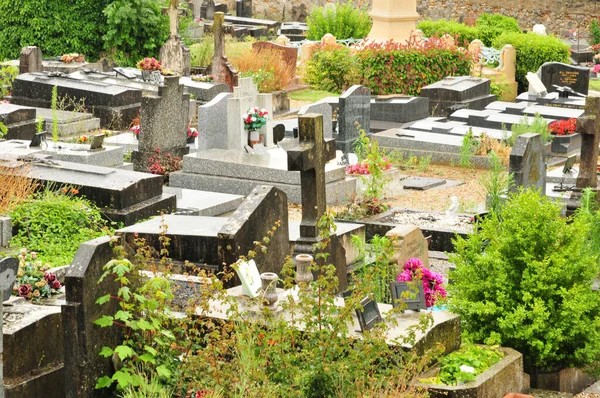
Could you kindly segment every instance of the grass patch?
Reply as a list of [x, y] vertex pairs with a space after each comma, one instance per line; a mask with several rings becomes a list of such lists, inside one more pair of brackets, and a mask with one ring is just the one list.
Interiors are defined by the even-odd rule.
[[600, 80], [590, 80], [589, 85], [589, 90], [591, 90], [600, 91]]
[[337, 97], [338, 94], [326, 91], [307, 89], [295, 91], [288, 93], [288, 98], [292, 100], [303, 101], [316, 102], [323, 99], [327, 97], [333, 96]]

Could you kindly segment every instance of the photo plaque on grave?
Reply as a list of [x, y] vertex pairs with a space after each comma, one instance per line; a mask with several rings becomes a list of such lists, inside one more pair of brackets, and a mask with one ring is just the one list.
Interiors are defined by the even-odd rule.
[[379, 309], [377, 303], [373, 300], [369, 298], [365, 298], [361, 301], [361, 305], [364, 310], [356, 309], [357, 316], [360, 326], [362, 332], [372, 329], [375, 325], [383, 320]]
[[406, 303], [406, 309], [419, 312], [422, 309], [426, 309], [426, 302], [422, 284], [418, 284], [416, 291], [406, 282], [391, 282], [390, 286], [392, 297], [394, 307], [398, 307], [402, 303]]

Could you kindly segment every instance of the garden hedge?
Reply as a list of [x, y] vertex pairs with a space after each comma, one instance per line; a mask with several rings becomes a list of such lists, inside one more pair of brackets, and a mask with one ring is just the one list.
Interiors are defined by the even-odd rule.
[[446, 34], [454, 37], [461, 46], [465, 42], [470, 42], [478, 38], [479, 33], [477, 28], [454, 21], [442, 20], [444, 19], [435, 21], [427, 20], [418, 23], [417, 28], [423, 31], [425, 37], [432, 37], [434, 36], [441, 37]]

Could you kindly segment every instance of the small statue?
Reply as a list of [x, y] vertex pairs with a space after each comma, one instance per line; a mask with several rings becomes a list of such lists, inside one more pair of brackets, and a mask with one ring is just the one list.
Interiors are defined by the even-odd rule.
[[459, 202], [456, 196], [452, 196], [450, 200], [451, 200], [451, 204], [449, 208], [445, 211], [446, 216], [456, 216], [458, 212], [459, 208]]

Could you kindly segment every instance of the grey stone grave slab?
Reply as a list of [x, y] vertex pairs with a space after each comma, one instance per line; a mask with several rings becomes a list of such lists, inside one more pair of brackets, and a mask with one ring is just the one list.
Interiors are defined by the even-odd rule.
[[[298, 113], [298, 116], [302, 116], [311, 113], [319, 114], [323, 115], [323, 130], [325, 138], [333, 138], [332, 123], [332, 107], [327, 103], [319, 102], [317, 103], [311, 104], [303, 106]], [[292, 131], [294, 127], [298, 127], [297, 118], [292, 122], [288, 120], [281, 121], [286, 127], [286, 131]]]
[[429, 98], [429, 114], [435, 116], [447, 116], [452, 113], [453, 106], [463, 106], [472, 110], [482, 110], [490, 103], [496, 100], [496, 97], [490, 93], [490, 80], [488, 79], [466, 76], [460, 76], [456, 77], [448, 77], [442, 80], [422, 88], [420, 94], [421, 97]]
[[550, 119], [561, 120], [566, 120], [572, 118], [577, 118], [583, 115], [584, 111], [579, 109], [575, 109], [552, 107], [548, 106], [536, 105], [532, 105], [524, 108], [523, 112], [525, 115], [534, 116], [535, 114], [539, 114], [543, 117]]
[[28, 46], [22, 48], [20, 55], [19, 62], [19, 74], [38, 72], [43, 72], [42, 63], [42, 50], [35, 46]]
[[364, 129], [368, 136], [370, 133], [370, 89], [359, 85], [354, 85], [344, 92], [339, 99], [338, 128], [338, 134], [335, 136], [336, 140], [336, 148], [346, 153], [352, 152], [356, 141], [360, 135], [359, 129]]
[[402, 123], [410, 122], [415, 120], [427, 118], [429, 115], [429, 99], [424, 97], [403, 97], [397, 98], [391, 96], [387, 97], [378, 97], [371, 100], [371, 120], [384, 121]]
[[202, 191], [178, 188], [170, 187], [164, 187], [163, 192], [176, 195], [177, 199], [177, 206], [178, 214], [192, 215], [197, 216], [218, 216], [235, 210], [240, 205], [244, 198], [242, 195], [236, 195], [213, 192]]
[[9, 217], [0, 217], [0, 247], [8, 247], [12, 238], [12, 219]]
[[488, 110], [490, 109], [483, 110], [461, 109], [454, 112], [449, 116], [449, 121], [455, 121], [462, 122], [469, 125], [469, 118], [473, 115], [482, 118], [495, 114], [499, 114], [499, 112], [495, 110]]
[[[65, 397], [101, 397], [103, 392], [93, 389], [99, 377], [112, 374], [114, 370], [111, 358], [105, 358], [97, 354], [102, 346], [114, 347], [122, 341], [122, 329], [113, 327], [107, 328], [100, 328], [92, 322], [106, 314], [114, 314], [118, 309], [118, 302], [114, 299], [101, 306], [96, 303], [97, 298], [106, 294], [116, 296], [119, 285], [109, 276], [99, 283], [100, 277], [104, 271], [103, 267], [114, 258], [113, 245], [110, 237], [101, 237], [81, 244], [66, 274], [65, 281], [66, 303], [61, 307], [63, 336], [65, 359], [64, 379], [66, 391]], [[125, 245], [121, 239], [116, 239], [115, 243]]]
[[149, 96], [143, 97], [140, 118], [139, 146], [137, 150], [132, 152], [131, 158], [135, 171], [148, 171], [148, 159], [156, 153], [158, 147], [163, 155], [169, 153], [173, 156], [182, 156], [190, 152], [187, 143], [187, 128], [189, 121], [189, 94], [185, 94], [183, 85], [179, 84], [179, 76], [165, 76], [163, 85], [159, 87], [158, 96]]
[[[416, 150], [456, 153], [460, 153], [463, 137], [456, 135], [430, 133], [422, 131], [417, 132], [404, 129], [394, 129], [382, 132], [373, 135], [373, 139], [377, 140], [381, 148], [400, 148]], [[396, 135], [401, 133], [401, 136]]]
[[518, 95], [516, 99], [517, 102], [525, 102], [536, 103], [540, 105], [554, 107], [576, 109], [584, 109], [585, 103], [585, 98], [579, 97], [559, 98], [558, 93], [554, 92], [550, 93], [543, 97], [532, 95], [526, 92], [525, 92]]
[[227, 109], [228, 99], [233, 95], [230, 93], [219, 93], [216, 97], [206, 104], [202, 105], [198, 107], [198, 150], [203, 151], [214, 148], [227, 149], [228, 140], [227, 123]]
[[540, 189], [542, 195], [545, 194], [546, 182], [546, 150], [540, 134], [527, 133], [517, 137], [510, 155], [509, 166], [509, 173], [514, 173], [514, 180], [515, 184], [511, 187], [511, 191], [516, 192], [521, 186], [525, 189], [529, 188]]
[[[497, 129], [504, 129], [510, 130], [513, 125], [523, 123], [526, 119], [529, 124], [533, 123], [534, 117], [530, 116], [526, 116], [505, 114], [493, 114], [481, 119], [480, 117], [471, 115], [469, 118], [469, 124], [476, 125], [480, 127], [487, 127]], [[543, 118], [544, 122], [548, 124], [556, 120], [555, 119], [547, 118]]]
[[8, 129], [5, 139], [16, 139], [31, 140], [37, 131], [36, 118], [36, 109], [34, 108], [4, 103], [0, 103], [0, 120]]
[[100, 119], [102, 128], [127, 128], [138, 113], [141, 106], [142, 91], [121, 86], [115, 86], [101, 82], [81, 81], [64, 77], [52, 77], [45, 74], [35, 73], [18, 75], [13, 83], [12, 92], [12, 103], [22, 105], [47, 108], [51, 107], [52, 90], [54, 86], [58, 86], [58, 96], [62, 98], [66, 96], [76, 101], [84, 98], [86, 107], [91, 110], [94, 115]]
[[123, 158], [124, 152], [122, 147], [118, 146], [107, 146], [103, 148], [95, 150], [90, 149], [90, 144], [77, 144], [47, 141], [47, 146], [42, 153], [49, 154], [54, 159], [68, 162], [84, 164], [103, 167], [119, 167], [123, 165]]
[[42, 117], [44, 120], [48, 134], [52, 134], [54, 115], [56, 115], [58, 130], [58, 134], [60, 138], [76, 137], [87, 134], [91, 131], [98, 130], [100, 127], [100, 119], [94, 116], [90, 113], [63, 111], [58, 110], [53, 113], [52, 109], [44, 108], [35, 108], [37, 113], [37, 117]]
[[134, 133], [130, 132], [125, 132], [127, 133], [116, 134], [112, 136], [105, 138], [105, 144], [108, 145], [119, 146], [123, 148], [124, 152], [130, 152], [138, 149], [139, 141], [136, 137]]
[[485, 106], [485, 110], [495, 111], [504, 113], [517, 114], [523, 114], [523, 110], [528, 106], [526, 103], [522, 102], [515, 103], [511, 102], [499, 101], [495, 101]]
[[426, 190], [440, 186], [445, 184], [447, 180], [441, 179], [422, 177], [410, 177], [403, 181], [403, 189], [422, 190]]
[[225, 18], [225, 22], [229, 22], [235, 25], [263, 26], [266, 26], [267, 28], [276, 30], [280, 26], [281, 22], [263, 19], [258, 19], [241, 17], [237, 16], [231, 16], [227, 15]]
[[[279, 147], [269, 151], [269, 156], [217, 149], [199, 152], [195, 154], [185, 155], [183, 163], [183, 170], [170, 174], [170, 186], [182, 188], [193, 189], [243, 195], [249, 194], [256, 185], [273, 185], [282, 190], [288, 195], [288, 201], [295, 203], [300, 203], [300, 173], [287, 171], [287, 153]], [[340, 202], [351, 196], [356, 187], [356, 179], [345, 177], [345, 168], [336, 164], [327, 164], [325, 173], [328, 193], [329, 203]]]
[[[162, 189], [163, 180], [161, 176], [103, 167], [52, 160], [50, 165], [38, 161], [30, 162], [31, 166], [27, 171], [28, 176], [37, 180], [41, 183], [54, 183], [78, 187], [79, 193], [96, 204], [101, 210], [105, 217], [116, 222], [123, 222], [126, 226], [157, 214], [161, 211], [168, 212], [173, 211], [177, 205], [175, 195], [163, 194]], [[2, 172], [10, 172], [8, 169]]]
[[558, 91], [555, 85], [561, 87], [569, 87], [578, 93], [586, 95], [588, 94], [589, 88], [590, 72], [588, 67], [581, 67], [555, 62], [546, 62], [538, 69], [537, 74], [549, 93]]
[[268, 155], [268, 152], [264, 145], [261, 143], [257, 144], [255, 144], [253, 148], [252, 147], [254, 153], [260, 155]]
[[0, 291], [2, 294], [2, 300], [7, 301], [11, 297], [13, 285], [14, 285], [19, 267], [19, 259], [12, 257], [6, 257], [0, 260]]
[[222, 93], [229, 93], [230, 90], [228, 85], [224, 83], [203, 82], [199, 82], [195, 81], [190, 77], [185, 76], [180, 78], [180, 83], [184, 85], [190, 94], [194, 95], [196, 99], [204, 103], [211, 101], [218, 95]]

